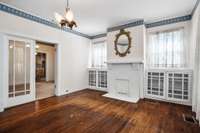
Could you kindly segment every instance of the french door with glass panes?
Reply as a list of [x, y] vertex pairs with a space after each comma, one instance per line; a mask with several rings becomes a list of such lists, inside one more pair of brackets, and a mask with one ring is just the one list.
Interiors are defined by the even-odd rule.
[[29, 102], [35, 100], [34, 78], [34, 72], [33, 74], [34, 66], [34, 45], [33, 41], [29, 40], [21, 39], [20, 38], [8, 37], [8, 56], [9, 54], [8, 62], [9, 66], [8, 73], [8, 78], [7, 103], [7, 107], [9, 107]]

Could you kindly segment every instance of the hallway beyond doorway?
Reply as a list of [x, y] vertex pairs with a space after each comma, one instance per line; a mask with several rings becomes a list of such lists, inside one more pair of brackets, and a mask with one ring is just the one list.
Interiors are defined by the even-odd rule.
[[36, 92], [36, 99], [38, 100], [50, 97], [55, 95], [54, 88], [54, 82], [48, 82], [42, 81], [44, 82], [37, 82], [36, 85], [36, 89], [37, 87]]
[[50, 97], [55, 95], [55, 66], [56, 58], [55, 60], [56, 54], [56, 48], [54, 44], [50, 44], [43, 42], [36, 42], [36, 54], [35, 52], [36, 60], [36, 80], [35, 78], [36, 84], [36, 99], [42, 99]]

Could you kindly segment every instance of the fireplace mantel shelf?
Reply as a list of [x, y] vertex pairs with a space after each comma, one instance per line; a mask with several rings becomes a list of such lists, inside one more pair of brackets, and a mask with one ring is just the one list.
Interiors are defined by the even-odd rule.
[[120, 59], [122, 60], [116, 59], [118, 60], [115, 59], [111, 59], [113, 60], [109, 60], [105, 63], [110, 64], [143, 64], [143, 60], [126, 60]]

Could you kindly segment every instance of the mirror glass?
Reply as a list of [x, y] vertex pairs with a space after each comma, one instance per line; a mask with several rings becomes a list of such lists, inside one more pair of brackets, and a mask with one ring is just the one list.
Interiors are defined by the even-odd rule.
[[121, 53], [125, 53], [127, 50], [129, 46], [129, 42], [128, 37], [124, 34], [123, 34], [119, 36], [117, 43], [117, 48], [120, 54]]

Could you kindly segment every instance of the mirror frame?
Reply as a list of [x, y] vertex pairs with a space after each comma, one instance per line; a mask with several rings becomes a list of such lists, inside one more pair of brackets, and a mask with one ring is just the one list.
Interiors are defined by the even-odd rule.
[[[114, 42], [115, 44], [115, 49], [116, 55], [119, 55], [120, 57], [124, 57], [128, 54], [130, 54], [131, 43], [132, 37], [131, 39], [130, 32], [128, 31], [124, 31], [126, 30], [122, 29], [121, 28], [120, 33], [117, 34]], [[129, 44], [128, 42], [128, 47], [126, 51], [124, 53], [120, 53], [117, 47], [117, 43], [119, 38], [122, 34], [123, 35], [127, 36], [128, 40]]]

